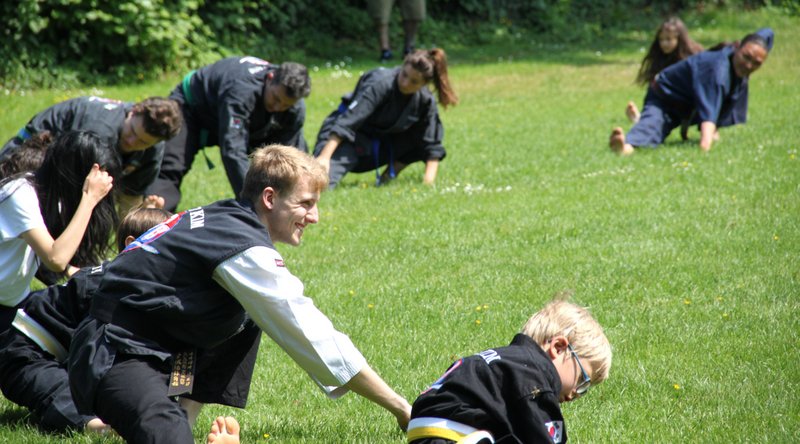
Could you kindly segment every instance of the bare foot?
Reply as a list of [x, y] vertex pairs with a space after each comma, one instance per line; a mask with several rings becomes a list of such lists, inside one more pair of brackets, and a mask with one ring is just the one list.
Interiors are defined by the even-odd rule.
[[165, 199], [158, 195], [147, 195], [143, 200], [142, 208], [150, 208], [163, 209], [165, 203]]
[[609, 139], [609, 145], [611, 150], [621, 155], [629, 155], [634, 153], [634, 148], [629, 144], [625, 144], [625, 137], [622, 128], [616, 127], [612, 132]]
[[95, 433], [103, 435], [111, 431], [112, 430], [110, 426], [104, 423], [101, 419], [97, 418], [92, 418], [94, 419], [89, 420], [85, 426], [85, 431], [91, 433]]
[[626, 107], [625, 113], [629, 120], [633, 123], [637, 123], [640, 118], [640, 113], [635, 103], [631, 101], [629, 101]]
[[225, 417], [219, 416], [212, 424], [212, 426], [207, 438], [207, 444], [240, 444], [240, 439], [239, 435], [240, 427], [235, 418], [229, 416]]
[[715, 130], [714, 134], [712, 138], [712, 139], [714, 142], [718, 142], [720, 139], [720, 135], [718, 130]]

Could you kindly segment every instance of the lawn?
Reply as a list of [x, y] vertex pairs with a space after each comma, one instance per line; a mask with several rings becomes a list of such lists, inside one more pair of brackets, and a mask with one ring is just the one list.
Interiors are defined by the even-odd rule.
[[[395, 389], [410, 400], [443, 372], [454, 358], [507, 343], [530, 315], [555, 296], [588, 306], [604, 327], [615, 352], [610, 379], [578, 401], [563, 406], [571, 442], [800, 442], [800, 181], [800, 19], [768, 10], [748, 13], [721, 13], [687, 19], [692, 36], [707, 47], [768, 25], [776, 31], [776, 44], [766, 64], [751, 79], [748, 124], [721, 130], [721, 139], [708, 154], [697, 149], [698, 130], [692, 129], [688, 143], [673, 135], [662, 148], [620, 158], [607, 149], [607, 137], [613, 126], [629, 127], [623, 111], [628, 99], [640, 104], [645, 91], [632, 83], [653, 31], [645, 29], [587, 47], [540, 43], [529, 36], [493, 46], [451, 49], [451, 77], [462, 103], [442, 113], [448, 152], [434, 188], [421, 185], [422, 165], [412, 166], [387, 187], [374, 188], [374, 173], [348, 175], [337, 190], [322, 195], [320, 224], [307, 230], [300, 248], [279, 247], [290, 270], [305, 282], [307, 295], [358, 345], [371, 364]], [[405, 443], [391, 416], [355, 395], [329, 401], [279, 348], [264, 338], [246, 411], [210, 405], [203, 411], [194, 432], [201, 441], [214, 415], [234, 414], [243, 425], [243, 443]], [[136, 86], [60, 91], [0, 92], [0, 134], [8, 138], [38, 110], [69, 97], [95, 93], [128, 100], [167, 94], [181, 76]], [[312, 145], [321, 122], [373, 61], [332, 61], [312, 64], [313, 93], [308, 102], [306, 136]], [[209, 171], [201, 155], [185, 182], [183, 209], [231, 195], [216, 148], [207, 150], [216, 168]], [[119, 442], [115, 439], [46, 437], [31, 428], [24, 411], [0, 399], [0, 441], [18, 443]]]

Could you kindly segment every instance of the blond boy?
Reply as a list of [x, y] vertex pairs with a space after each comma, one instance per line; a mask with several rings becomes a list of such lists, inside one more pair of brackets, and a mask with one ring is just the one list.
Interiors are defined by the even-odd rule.
[[407, 442], [415, 444], [490, 443], [505, 444], [514, 443], [566, 443], [567, 435], [559, 403], [572, 401], [585, 394], [591, 386], [597, 385], [608, 378], [612, 356], [611, 348], [602, 328], [586, 309], [565, 301], [554, 301], [532, 316], [508, 346], [486, 350], [475, 355], [458, 360], [430, 387], [421, 394], [413, 404]]

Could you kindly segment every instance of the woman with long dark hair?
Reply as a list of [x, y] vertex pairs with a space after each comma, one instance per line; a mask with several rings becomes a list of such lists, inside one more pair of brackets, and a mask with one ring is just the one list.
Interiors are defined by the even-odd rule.
[[[377, 183], [382, 184], [392, 179], [408, 164], [419, 161], [425, 162], [424, 184], [432, 184], [436, 177], [439, 163], [446, 155], [442, 142], [444, 131], [438, 115], [437, 101], [427, 86], [432, 83], [436, 90], [439, 103], [445, 107], [458, 104], [458, 98], [450, 83], [447, 71], [447, 60], [444, 50], [437, 48], [429, 50], [418, 50], [407, 55], [402, 65], [392, 69], [379, 68], [369, 71], [361, 76], [353, 92], [344, 97], [339, 108], [327, 117], [321, 127], [314, 153], [318, 160], [329, 172], [329, 187], [334, 188], [346, 173], [375, 170]], [[379, 167], [387, 165], [382, 175], [378, 173]]]
[[0, 332], [8, 327], [15, 312], [15, 307], [26, 298], [30, 290], [30, 284], [40, 265], [55, 273], [71, 275], [77, 268], [101, 263], [110, 248], [110, 235], [117, 223], [113, 199], [110, 193], [114, 176], [119, 168], [119, 160], [115, 152], [92, 132], [74, 131], [59, 135], [46, 152], [43, 162], [35, 171], [11, 176], [0, 181]]

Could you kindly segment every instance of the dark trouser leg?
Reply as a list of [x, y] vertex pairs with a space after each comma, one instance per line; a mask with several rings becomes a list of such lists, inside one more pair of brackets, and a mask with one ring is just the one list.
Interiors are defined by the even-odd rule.
[[680, 125], [681, 118], [671, 111], [670, 105], [662, 100], [650, 88], [647, 93], [639, 121], [633, 126], [626, 136], [625, 142], [635, 147], [656, 147], [664, 142], [673, 129]]
[[169, 369], [161, 368], [163, 364], [158, 360], [126, 355], [123, 359], [119, 359], [98, 384], [95, 406], [97, 416], [112, 427], [127, 443], [138, 444], [193, 444], [193, 435], [185, 412], [176, 401], [167, 396]]
[[71, 429], [80, 431], [92, 417], [79, 414], [73, 402], [69, 387], [66, 367], [30, 340], [15, 330], [11, 330], [3, 336], [0, 346], [3, 350], [0, 354], [0, 386], [5, 397], [15, 403], [31, 410], [38, 426], [46, 432], [64, 433]]
[[194, 158], [200, 148], [199, 134], [201, 130], [194, 125], [187, 119], [178, 134], [165, 142], [165, 151], [158, 177], [148, 189], [147, 194], [153, 194], [161, 196], [165, 199], [165, 209], [174, 213], [181, 198], [180, 186], [183, 178], [191, 168]]
[[346, 142], [342, 142], [333, 155], [330, 162], [329, 177], [329, 188], [332, 190], [347, 173], [354, 170], [359, 163], [359, 158], [353, 144]]

